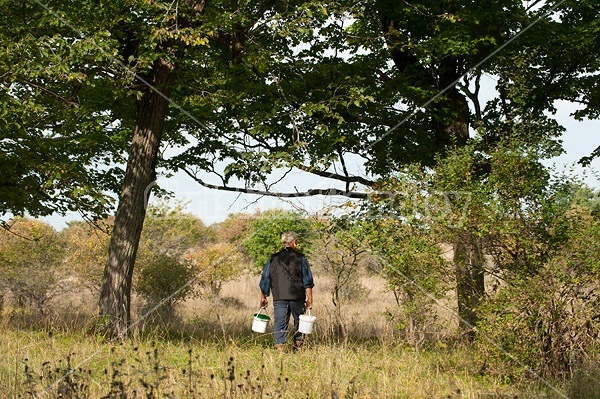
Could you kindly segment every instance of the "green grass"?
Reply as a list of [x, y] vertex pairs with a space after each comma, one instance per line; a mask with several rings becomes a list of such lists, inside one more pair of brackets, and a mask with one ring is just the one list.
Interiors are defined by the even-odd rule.
[[[86, 307], [66, 306], [64, 300], [60, 300], [56, 310], [41, 318], [36, 314], [10, 312], [6, 309], [0, 323], [0, 399], [36, 398], [45, 399], [216, 398], [402, 399], [555, 399], [564, 398], [532, 377], [523, 376], [521, 380], [507, 380], [485, 372], [485, 362], [472, 346], [458, 344], [451, 322], [445, 331], [440, 330], [417, 350], [407, 345], [402, 333], [388, 317], [388, 310], [394, 310], [395, 299], [385, 288], [383, 279], [364, 280], [370, 294], [362, 301], [344, 306], [342, 314], [348, 335], [342, 337], [336, 327], [339, 320], [328, 300], [327, 282], [323, 281], [315, 292], [316, 304], [313, 310], [317, 317], [314, 333], [307, 337], [306, 346], [299, 351], [275, 352], [271, 334], [252, 334], [251, 325], [258, 301], [256, 279], [252, 277], [226, 284], [219, 301], [202, 299], [185, 302], [176, 316], [160, 328], [151, 318], [138, 318], [130, 339], [124, 342], [111, 342], [93, 333], [94, 303], [92, 299]], [[591, 399], [588, 387], [598, 387], [600, 368], [584, 367], [572, 385], [564, 383], [570, 399]], [[516, 365], [507, 363], [508, 370]]]
[[552, 398], [539, 390], [510, 386], [478, 374], [479, 363], [466, 350], [439, 348], [418, 352], [396, 345], [384, 345], [380, 343], [337, 345], [316, 343], [309, 338], [306, 346], [299, 351], [275, 352], [267, 335], [254, 338], [249, 334], [245, 337], [209, 339], [202, 341], [192, 336], [181, 339], [167, 339], [161, 334], [149, 334], [123, 342], [110, 342], [82, 333], [62, 332], [50, 333], [5, 328], [0, 332], [2, 361], [0, 365], [0, 398], [194, 398], [439, 398]]

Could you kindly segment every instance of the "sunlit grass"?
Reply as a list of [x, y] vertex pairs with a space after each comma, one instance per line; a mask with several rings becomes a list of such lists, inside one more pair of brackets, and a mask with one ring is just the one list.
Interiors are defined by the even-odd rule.
[[325, 280], [315, 292], [316, 303], [313, 314], [318, 315], [314, 333], [307, 337], [305, 346], [297, 352], [289, 348], [283, 354], [273, 350], [272, 334], [251, 333], [252, 314], [257, 310], [258, 291], [253, 277], [225, 285], [220, 300], [202, 299], [186, 303], [177, 317], [160, 325], [148, 322], [139, 313], [130, 338], [124, 342], [112, 342], [94, 334], [88, 325], [92, 311], [73, 307], [69, 313], [32, 322], [26, 317], [5, 317], [0, 329], [0, 398], [84, 398], [89, 399], [112, 398], [421, 398], [470, 398], [483, 399], [516, 398], [559, 398], [535, 382], [500, 381], [482, 372], [484, 361], [475, 355], [471, 347], [461, 345], [453, 339], [451, 330], [419, 350], [405, 345], [384, 313], [396, 304], [381, 280], [368, 279], [365, 284], [370, 294], [360, 302], [346, 304], [343, 313], [349, 335], [342, 340], [336, 333]]
[[255, 340], [200, 342], [192, 337], [175, 341], [147, 337], [122, 343], [109, 342], [85, 335], [62, 333], [54, 335], [4, 330], [2, 334], [2, 363], [0, 367], [0, 390], [6, 398], [29, 397], [45, 398], [66, 397], [96, 398], [109, 397], [137, 397], [219, 398], [277, 397], [282, 398], [452, 398], [514, 397], [520, 393], [516, 389], [478, 376], [475, 369], [477, 365], [466, 351], [440, 350], [417, 352], [399, 346], [383, 348], [380, 344], [366, 345], [331, 346], [310, 342], [302, 350], [278, 353], [263, 339]]

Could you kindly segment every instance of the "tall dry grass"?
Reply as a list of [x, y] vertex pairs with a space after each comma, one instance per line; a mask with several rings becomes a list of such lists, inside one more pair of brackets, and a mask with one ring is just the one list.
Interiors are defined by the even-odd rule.
[[341, 304], [342, 321], [347, 325], [347, 336], [342, 338], [335, 326], [339, 323], [329, 292], [330, 283], [325, 279], [317, 280], [313, 313], [317, 318], [314, 333], [307, 337], [305, 348], [295, 352], [290, 348], [283, 354], [273, 350], [272, 333], [258, 334], [251, 332], [252, 314], [258, 310], [258, 277], [244, 275], [238, 280], [224, 285], [220, 297], [190, 300], [180, 307], [178, 317], [158, 324], [138, 313], [131, 340], [124, 342], [110, 342], [85, 328], [94, 311], [93, 298], [73, 298], [53, 316], [36, 320], [33, 315], [5, 315], [0, 333], [0, 398], [228, 398], [488, 398], [556, 398], [552, 392], [546, 392], [535, 385], [516, 387], [480, 374], [482, 362], [466, 348], [451, 345], [451, 330], [438, 332], [441, 336], [426, 350], [416, 350], [403, 344], [388, 313], [397, 306], [393, 294], [386, 290], [384, 280], [369, 276], [362, 280], [365, 296]]
[[[314, 304], [311, 313], [318, 317], [315, 325], [314, 338], [320, 341], [326, 340], [330, 341], [338, 339], [335, 332], [338, 321], [335, 315], [338, 306], [343, 317], [342, 321], [347, 325], [349, 335], [356, 340], [369, 340], [380, 339], [393, 333], [387, 313], [397, 306], [393, 294], [386, 289], [384, 280], [377, 277], [364, 277], [361, 282], [365, 290], [366, 296], [354, 300], [350, 299], [334, 305], [330, 291], [330, 282], [327, 278], [318, 280], [313, 292]], [[259, 300], [258, 277], [250, 275], [244, 275], [238, 280], [224, 284], [219, 298], [189, 300], [181, 307], [181, 317], [186, 320], [201, 320], [218, 326], [226, 325], [230, 328], [237, 326], [242, 330], [247, 330], [252, 321], [252, 315], [259, 310]], [[272, 301], [266, 311], [272, 315]]]
[[30, 397], [35, 398], [245, 398], [482, 398], [526, 397], [522, 391], [476, 376], [469, 357], [459, 352], [440, 353], [407, 351], [402, 348], [352, 344], [345, 347], [310, 343], [299, 352], [277, 353], [260, 337], [243, 341], [233, 339], [217, 341], [187, 340], [166, 340], [159, 337], [148, 337], [124, 343], [107, 343], [92, 337], [60, 334], [51, 336], [22, 332], [4, 333], [2, 348], [4, 360], [0, 369], [0, 398]]

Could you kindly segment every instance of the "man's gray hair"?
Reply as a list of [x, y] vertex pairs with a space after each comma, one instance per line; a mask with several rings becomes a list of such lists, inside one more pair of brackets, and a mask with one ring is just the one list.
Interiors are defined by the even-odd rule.
[[283, 245], [287, 245], [292, 243], [295, 241], [297, 241], [298, 237], [296, 233], [292, 231], [288, 231], [290, 232], [284, 232], [281, 237], [281, 238]]

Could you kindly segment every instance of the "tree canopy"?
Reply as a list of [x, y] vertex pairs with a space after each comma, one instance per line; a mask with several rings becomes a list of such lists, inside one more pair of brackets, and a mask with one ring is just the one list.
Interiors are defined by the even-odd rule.
[[[2, 61], [2, 158], [3, 212], [38, 215], [75, 210], [102, 216], [115, 204], [106, 194], [118, 195], [128, 143], [135, 124], [136, 100], [150, 85], [167, 97], [170, 107], [161, 146], [164, 155], [158, 164], [174, 170], [183, 169], [203, 184], [218, 188], [270, 191], [258, 185], [277, 167], [294, 167], [348, 183], [374, 183], [365, 176], [350, 176], [342, 163], [346, 154], [360, 154], [371, 174], [384, 175], [414, 161], [428, 166], [449, 146], [465, 141], [473, 128], [493, 141], [509, 132], [510, 121], [524, 121], [518, 115], [528, 114], [532, 134], [558, 138], [563, 130], [542, 112], [554, 110], [554, 100], [563, 99], [583, 105], [575, 117], [598, 117], [598, 6], [594, 1], [562, 2], [481, 1], [461, 2], [422, 1], [404, 4], [383, 0], [353, 2], [300, 1], [292, 3], [212, 2], [209, 8], [189, 0], [173, 8], [168, 2], [148, 3], [47, 2], [45, 8], [33, 3], [4, 2], [1, 36], [6, 51]], [[172, 61], [176, 76], [161, 88], [148, 78], [155, 61], [161, 58]], [[481, 79], [487, 74], [497, 77], [498, 96], [487, 102], [481, 100]], [[200, 172], [212, 172], [217, 180], [203, 181]], [[247, 183], [235, 188], [233, 177]]]

